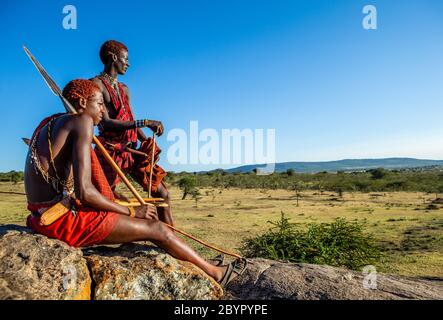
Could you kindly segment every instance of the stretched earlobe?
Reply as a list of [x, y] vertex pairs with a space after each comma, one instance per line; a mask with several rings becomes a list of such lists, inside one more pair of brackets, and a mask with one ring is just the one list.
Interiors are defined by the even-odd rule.
[[108, 50], [108, 54], [112, 56], [113, 63], [114, 62], [118, 61], [117, 60], [117, 58], [116, 54], [112, 53], [114, 52], [109, 52]]
[[85, 98], [81, 97], [79, 100], [79, 105], [81, 109], [85, 109], [86, 107], [86, 102], [87, 102]]

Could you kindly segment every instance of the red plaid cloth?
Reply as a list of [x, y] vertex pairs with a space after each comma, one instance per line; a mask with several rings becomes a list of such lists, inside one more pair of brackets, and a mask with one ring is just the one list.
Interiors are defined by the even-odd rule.
[[[111, 156], [119, 167], [122, 168], [123, 173], [128, 174], [141, 186], [142, 186], [144, 191], [149, 191], [149, 180], [150, 176], [153, 142], [153, 138], [148, 138], [148, 140], [143, 142], [138, 150], [147, 154], [148, 157], [117, 150], [107, 149]], [[96, 147], [95, 151], [101, 166], [111, 187], [116, 187], [121, 180], [115, 170], [111, 167], [101, 152]], [[167, 174], [163, 168], [156, 164], [154, 164], [154, 168], [152, 176], [151, 192], [156, 192], [159, 186]], [[130, 157], [132, 166], [130, 167], [123, 166], [123, 159], [119, 156], [124, 153]], [[161, 150], [156, 143], [155, 147], [154, 156], [155, 162], [158, 160]]]
[[[133, 178], [143, 187], [144, 191], [149, 191], [149, 181], [151, 168], [152, 158], [153, 139], [149, 137], [147, 141], [143, 141], [139, 149], [139, 151], [146, 153], [148, 157], [143, 156], [134, 154], [133, 156], [135, 161], [134, 165], [131, 169], [130, 173]], [[151, 191], [156, 192], [159, 186], [164, 178], [167, 174], [163, 168], [156, 164], [154, 164], [153, 172], [152, 177], [152, 182]], [[154, 163], [158, 161], [159, 155], [161, 152], [156, 143], [154, 153]]]
[[[103, 126], [99, 126], [99, 140], [107, 150], [115, 162], [124, 173], [129, 174], [142, 186], [145, 191], [149, 191], [149, 181], [153, 141], [151, 137], [147, 141], [143, 142], [138, 150], [148, 154], [148, 157], [134, 155], [129, 152], [123, 150], [126, 145], [134, 149], [137, 145], [137, 129], [131, 129], [120, 132], [105, 131]], [[105, 86], [110, 96], [117, 115], [114, 119], [124, 121], [134, 121], [133, 113], [125, 94], [122, 85], [118, 82], [121, 100], [119, 99], [116, 91], [104, 77], [98, 77]], [[120, 183], [120, 178], [113, 168], [109, 165], [102, 153], [96, 147], [95, 151], [108, 181], [113, 189]], [[158, 165], [154, 165], [152, 184], [151, 188], [152, 192], [156, 192], [166, 174], [165, 170]], [[155, 153], [155, 160], [158, 156], [161, 151], [156, 144]], [[104, 142], [112, 143], [116, 148], [111, 147]]]
[[[118, 85], [121, 100], [119, 99], [116, 91], [109, 83], [104, 77], [98, 77], [102, 82], [106, 88], [109, 94], [111, 99], [112, 105], [115, 109], [116, 115], [115, 119], [123, 121], [134, 121], [134, 116], [131, 108], [127, 100], [125, 92], [122, 85], [119, 82]], [[133, 143], [137, 143], [137, 132], [136, 128], [118, 132], [106, 131], [100, 124], [99, 129], [99, 137], [104, 141], [110, 142], [114, 144], [119, 143], [126, 145], [128, 142]]]
[[[35, 231], [48, 237], [61, 240], [74, 247], [85, 247], [101, 243], [111, 232], [115, 226], [120, 216], [119, 214], [112, 212], [98, 211], [96, 209], [83, 205], [79, 202], [76, 203], [76, 216], [70, 210], [65, 214], [49, 226], [44, 226], [40, 224], [40, 216], [31, 214], [27, 218], [27, 226], [31, 228]], [[109, 185], [95, 153], [91, 146], [91, 180], [93, 184], [99, 192], [110, 200], [114, 200], [114, 195]], [[28, 209], [32, 212], [36, 213], [43, 209], [51, 207], [54, 203], [28, 203]], [[60, 114], [45, 118], [34, 132], [33, 137], [37, 136], [36, 135], [47, 122], [59, 116]]]

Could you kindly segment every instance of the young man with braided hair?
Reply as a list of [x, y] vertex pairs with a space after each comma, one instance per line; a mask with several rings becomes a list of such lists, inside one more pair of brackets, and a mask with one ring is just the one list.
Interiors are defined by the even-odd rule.
[[[99, 139], [109, 152], [111, 156], [124, 173], [130, 174], [147, 192], [151, 186], [152, 196], [164, 198], [169, 207], [159, 208], [159, 219], [173, 226], [173, 221], [169, 193], [163, 179], [167, 173], [160, 166], [154, 165], [151, 184], [150, 180], [151, 162], [153, 143], [152, 138], [147, 138], [140, 128], [147, 127], [161, 136], [164, 130], [162, 123], [158, 121], [145, 119], [135, 120], [130, 104], [130, 95], [128, 87], [124, 84], [117, 81], [118, 75], [124, 75], [129, 66], [128, 49], [123, 43], [113, 40], [104, 42], [100, 50], [100, 58], [104, 66], [103, 72], [92, 80], [100, 89], [104, 97], [105, 105], [104, 117], [99, 127]], [[97, 155], [116, 197], [125, 198], [114, 190], [120, 181], [118, 176], [106, 162], [97, 149]], [[139, 150], [145, 153], [148, 157], [130, 152], [127, 148], [136, 149], [138, 140], [142, 141]], [[154, 160], [158, 160], [160, 149], [155, 145]]]
[[[99, 124], [102, 119], [104, 111], [103, 95], [98, 87], [90, 80], [72, 80], [63, 90], [63, 95], [74, 107], [79, 114], [57, 114], [44, 119], [37, 128], [32, 136], [25, 166], [25, 186], [30, 214], [27, 219], [27, 225], [40, 234], [61, 240], [74, 247], [84, 247], [99, 244], [115, 244], [136, 241], [151, 241], [178, 259], [191, 262], [223, 285], [236, 276], [235, 262], [225, 266], [216, 266], [204, 260], [159, 219], [154, 205], [145, 205], [132, 209], [114, 202], [114, 195], [99, 163], [96, 155], [91, 146], [94, 126]], [[62, 216], [48, 225], [43, 223], [42, 215], [60, 201], [66, 201], [67, 207]]]

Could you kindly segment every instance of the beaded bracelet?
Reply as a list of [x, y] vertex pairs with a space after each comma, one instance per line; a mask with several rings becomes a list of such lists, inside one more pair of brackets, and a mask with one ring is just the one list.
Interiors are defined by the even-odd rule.
[[147, 127], [149, 123], [149, 120], [147, 119], [144, 119], [140, 120], [135, 120], [135, 127], [138, 128]]

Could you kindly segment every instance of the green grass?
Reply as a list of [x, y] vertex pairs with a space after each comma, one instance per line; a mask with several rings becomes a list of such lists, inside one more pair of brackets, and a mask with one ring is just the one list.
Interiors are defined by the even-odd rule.
[[[377, 271], [412, 276], [432, 276], [443, 277], [443, 212], [442, 205], [436, 204], [437, 210], [426, 210], [427, 205], [436, 197], [423, 192], [386, 192], [381, 196], [373, 197], [370, 193], [354, 192], [344, 192], [341, 202], [334, 201], [335, 206], [330, 206], [331, 192], [302, 191], [299, 200], [299, 206], [296, 206], [295, 193], [290, 190], [237, 189], [201, 188], [202, 198], [195, 209], [195, 201], [191, 199], [181, 200], [182, 192], [175, 186], [170, 187], [173, 212], [177, 227], [215, 246], [232, 251], [237, 252], [246, 238], [262, 235], [269, 229], [269, 221], [280, 220], [281, 212], [301, 229], [306, 230], [311, 223], [333, 223], [337, 217], [350, 222], [365, 223], [365, 232], [373, 234], [375, 243], [382, 249], [383, 257], [375, 264]], [[26, 209], [26, 200], [23, 183], [0, 182], [0, 224], [11, 223], [25, 225], [26, 217], [29, 213]], [[196, 243], [186, 239], [189, 244], [206, 258], [217, 255], [217, 252], [207, 249]], [[123, 185], [119, 189], [129, 195], [126, 189]]]

